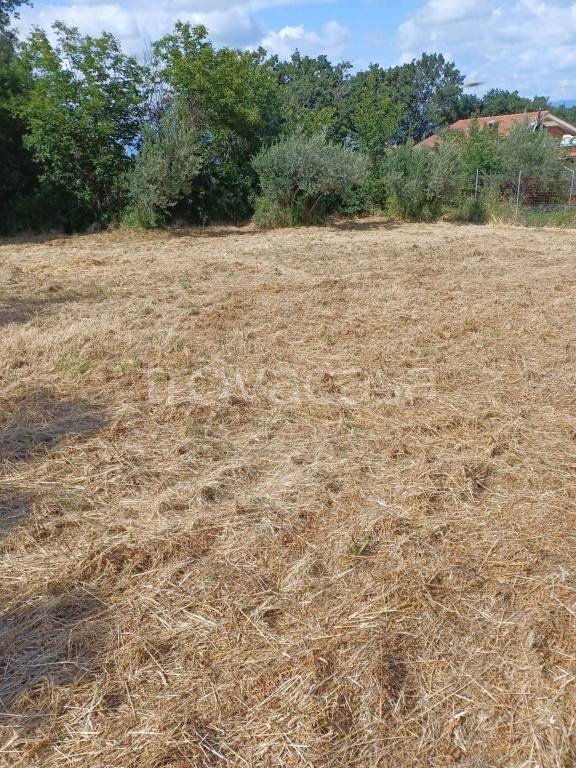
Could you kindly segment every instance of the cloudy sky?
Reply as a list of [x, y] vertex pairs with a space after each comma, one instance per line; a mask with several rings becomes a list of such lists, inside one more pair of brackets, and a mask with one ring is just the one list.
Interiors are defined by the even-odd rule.
[[295, 48], [308, 54], [326, 53], [333, 59], [348, 59], [360, 68], [374, 61], [386, 66], [409, 60], [425, 51], [445, 53], [470, 79], [484, 81], [483, 89], [497, 87], [517, 89], [524, 95], [548, 95], [555, 99], [576, 99], [576, 0], [320, 0], [110, 0], [35, 0], [33, 7], [22, 11], [20, 25], [24, 31], [34, 24], [46, 27], [58, 19], [77, 26], [83, 31], [96, 34], [105, 29], [117, 35], [132, 53], [141, 53], [150, 42], [169, 30], [177, 19], [206, 24], [217, 43], [245, 47], [263, 46], [271, 52], [287, 57]]

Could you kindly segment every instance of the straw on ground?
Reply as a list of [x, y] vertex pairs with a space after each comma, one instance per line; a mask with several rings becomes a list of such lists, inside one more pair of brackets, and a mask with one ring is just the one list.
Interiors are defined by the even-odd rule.
[[1, 766], [144, 768], [296, 766], [363, 768], [409, 766], [570, 766], [576, 756], [576, 611], [575, 232], [447, 225], [401, 225], [369, 220], [325, 228], [268, 232], [229, 228], [146, 235], [116, 233], [0, 244], [0, 593]]

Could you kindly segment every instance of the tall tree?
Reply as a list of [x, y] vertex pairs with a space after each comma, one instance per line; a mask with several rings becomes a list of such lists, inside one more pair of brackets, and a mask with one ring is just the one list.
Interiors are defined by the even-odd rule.
[[279, 61], [276, 56], [269, 60], [274, 69], [283, 88], [283, 113], [285, 129], [289, 133], [296, 128], [309, 135], [314, 135], [321, 131], [325, 131], [329, 138], [338, 139], [344, 137], [348, 131], [346, 116], [347, 103], [352, 65], [346, 61], [334, 64], [324, 55], [313, 58], [296, 51], [288, 61]]
[[561, 104], [557, 106], [551, 107], [551, 109], [555, 114], [569, 122], [576, 125], [576, 105], [568, 106], [564, 104]]
[[349, 105], [348, 113], [351, 137], [357, 144], [360, 149], [366, 152], [372, 157], [380, 156], [396, 135], [406, 115], [406, 106], [389, 87], [386, 71], [378, 65], [371, 65], [368, 70], [357, 73], [351, 82], [348, 101]]
[[122, 197], [122, 177], [131, 163], [131, 152], [138, 135], [144, 107], [145, 69], [123, 53], [117, 40], [108, 33], [99, 37], [81, 36], [77, 29], [57, 23], [53, 26], [57, 42], [51, 45], [45, 32], [37, 29], [25, 41], [22, 54], [29, 82], [26, 97], [21, 100], [19, 113], [26, 123], [26, 143], [41, 168], [43, 180], [61, 190], [65, 190], [85, 213], [87, 220], [102, 221], [119, 211]]
[[464, 78], [454, 64], [446, 61], [442, 54], [423, 54], [421, 58], [406, 64], [386, 70], [386, 83], [390, 91], [395, 94], [396, 100], [406, 106], [405, 116], [400, 125], [395, 138], [399, 144], [410, 138], [417, 142], [439, 129], [454, 121], [458, 115], [458, 106], [463, 90]]
[[23, 5], [27, 4], [28, 0], [0, 0], [0, 30], [6, 32], [10, 24], [11, 18], [18, 18], [18, 9]]
[[532, 99], [520, 96], [517, 90], [511, 91], [494, 88], [488, 91], [482, 99], [482, 114], [486, 116], [495, 116], [505, 114], [512, 114], [530, 111], [544, 110], [550, 108], [550, 104], [547, 97], [536, 96]]
[[279, 89], [273, 71], [263, 60], [265, 55], [263, 51], [243, 51], [224, 47], [217, 50], [208, 38], [206, 28], [200, 25], [193, 27], [184, 23], [177, 23], [173, 32], [154, 44], [154, 63], [157, 76], [171, 88], [172, 92], [185, 100], [199, 126], [230, 132], [256, 143], [276, 133], [279, 123]]
[[257, 178], [249, 160], [266, 141], [271, 140], [279, 131], [281, 119], [280, 86], [272, 65], [265, 61], [265, 51], [244, 51], [227, 48], [216, 49], [208, 38], [205, 27], [178, 23], [172, 33], [164, 37], [154, 45], [154, 66], [157, 79], [162, 82], [169, 95], [185, 104], [191, 121], [201, 136], [202, 169], [195, 182], [189, 201], [189, 214], [203, 221], [218, 218], [241, 218], [251, 213], [250, 201]]
[[10, 26], [11, 17], [17, 17], [17, 9], [22, 3], [15, 0], [0, 0], [0, 167], [2, 171], [0, 175], [0, 232], [6, 231], [9, 226], [17, 201], [23, 196], [31, 192], [36, 182], [36, 170], [30, 154], [23, 145], [24, 125], [22, 121], [14, 112], [13, 108], [15, 100], [23, 95], [24, 83], [18, 64], [17, 43], [16, 38]]
[[481, 114], [483, 104], [480, 98], [473, 94], [467, 94], [463, 93], [458, 100], [456, 108], [456, 115], [457, 119], [468, 119]]

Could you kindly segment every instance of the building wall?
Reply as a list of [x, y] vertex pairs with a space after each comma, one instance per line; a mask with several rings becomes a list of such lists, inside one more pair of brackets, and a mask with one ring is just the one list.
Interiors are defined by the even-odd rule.
[[565, 135], [565, 134], [569, 132], [563, 129], [558, 126], [545, 126], [548, 132], [555, 137], [560, 138]]

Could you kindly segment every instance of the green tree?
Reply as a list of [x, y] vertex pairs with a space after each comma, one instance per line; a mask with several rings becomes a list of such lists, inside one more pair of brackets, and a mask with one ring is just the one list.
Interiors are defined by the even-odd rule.
[[30, 194], [37, 184], [37, 171], [30, 153], [23, 144], [25, 124], [14, 112], [14, 102], [24, 95], [24, 83], [19, 70], [14, 36], [8, 30], [0, 31], [0, 167], [2, 171], [0, 175], [0, 232], [5, 232], [17, 225], [16, 209], [22, 198]]
[[145, 69], [123, 53], [117, 40], [108, 33], [99, 37], [81, 36], [77, 29], [57, 23], [53, 27], [57, 40], [55, 46], [50, 43], [45, 32], [38, 29], [32, 32], [23, 45], [23, 57], [29, 81], [25, 98], [21, 99], [18, 112], [26, 124], [26, 142], [42, 172], [42, 180], [71, 198], [88, 221], [103, 221], [118, 214], [122, 201], [122, 178], [132, 162], [130, 155], [137, 139], [144, 108]]
[[23, 5], [28, 4], [26, 0], [0, 0], [0, 29], [7, 33], [11, 18], [18, 18], [18, 8]]
[[441, 54], [423, 54], [420, 59], [385, 71], [385, 81], [390, 92], [394, 93], [396, 101], [405, 106], [405, 115], [395, 136], [396, 143], [404, 143], [410, 138], [417, 142], [425, 138], [436, 130], [453, 122], [457, 118], [464, 78], [453, 63], [447, 62]]
[[481, 114], [482, 110], [482, 100], [474, 94], [467, 94], [463, 93], [459, 98], [456, 105], [456, 115], [457, 119], [468, 119]]
[[528, 111], [533, 111], [549, 109], [550, 105], [547, 97], [540, 97], [536, 96], [532, 99], [520, 96], [517, 90], [511, 91], [499, 89], [491, 89], [486, 93], [482, 99], [482, 114], [486, 116], [495, 116], [505, 114], [515, 114]]
[[208, 129], [232, 132], [250, 142], [257, 143], [277, 133], [280, 117], [279, 89], [273, 70], [263, 61], [264, 51], [244, 51], [227, 48], [216, 49], [208, 39], [206, 28], [200, 25], [193, 27], [184, 23], [177, 23], [173, 32], [154, 44], [154, 61], [158, 77], [169, 85], [174, 93], [187, 102], [190, 111], [198, 125], [203, 125]]
[[145, 227], [155, 227], [167, 220], [172, 209], [180, 202], [191, 194], [192, 186], [202, 167], [202, 160], [198, 132], [194, 129], [193, 122], [186, 107], [176, 101], [163, 116], [156, 131], [151, 125], [144, 128], [142, 146], [130, 175], [128, 194], [130, 205], [126, 222]]
[[371, 65], [368, 70], [357, 74], [351, 82], [349, 97], [350, 105], [350, 124], [352, 137], [357, 143], [360, 148], [374, 158], [380, 156], [391, 142], [396, 134], [405, 116], [407, 106], [397, 100], [387, 84], [385, 71], [377, 65]]
[[300, 134], [294, 134], [263, 150], [253, 160], [253, 165], [259, 176], [262, 193], [256, 212], [256, 220], [260, 225], [306, 223], [322, 220], [329, 213], [338, 210], [365, 181], [367, 166], [366, 159], [362, 154], [340, 144], [331, 143], [321, 134], [311, 137]]
[[576, 104], [569, 106], [561, 104], [555, 107], [551, 107], [551, 111], [559, 117], [575, 125], [576, 125]]
[[227, 48], [216, 49], [209, 40], [205, 27], [178, 23], [172, 33], [164, 37], [154, 45], [154, 64], [156, 77], [173, 97], [182, 100], [202, 137], [202, 170], [195, 183], [188, 205], [191, 216], [204, 221], [219, 219], [239, 219], [249, 215], [256, 179], [250, 160], [251, 156], [279, 133], [281, 118], [280, 85], [272, 66], [266, 62], [264, 51], [243, 51]]
[[22, 96], [25, 86], [18, 64], [17, 40], [10, 26], [11, 17], [17, 17], [17, 8], [23, 3], [10, 0], [0, 0], [0, 166], [2, 170], [0, 174], [0, 232], [5, 232], [16, 225], [16, 210], [21, 199], [32, 192], [37, 183], [37, 172], [30, 154], [23, 145], [24, 125], [22, 121], [14, 112], [14, 101]]
[[297, 50], [288, 61], [279, 61], [276, 56], [269, 60], [282, 86], [284, 127], [286, 134], [296, 130], [311, 136], [323, 131], [332, 139], [342, 139], [347, 135], [349, 126], [346, 117], [347, 103], [352, 65], [348, 62], [332, 63], [324, 54], [317, 57], [304, 56]]

